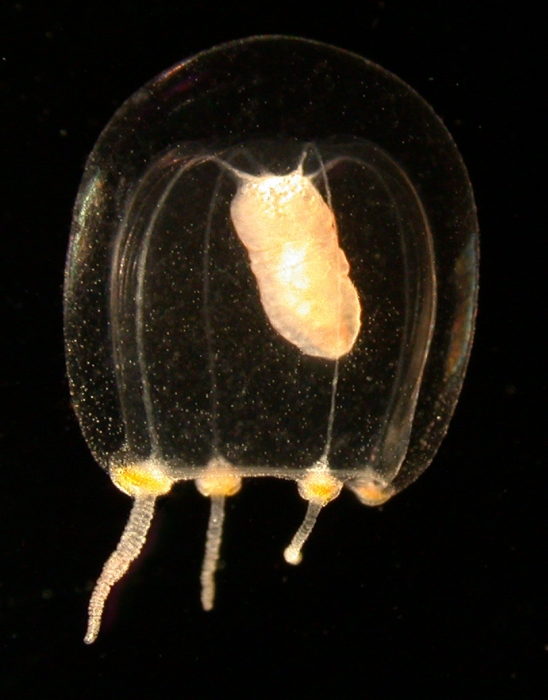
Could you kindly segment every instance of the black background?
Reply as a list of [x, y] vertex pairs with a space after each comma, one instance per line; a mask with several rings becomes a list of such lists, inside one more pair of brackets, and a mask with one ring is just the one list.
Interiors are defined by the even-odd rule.
[[[527, 3], [452, 1], [355, 2], [351, 10], [342, 3], [266, 3], [259, 7], [230, 2], [102, 2], [56, 4], [20, 1], [0, 5], [0, 303], [1, 325], [0, 396], [0, 552], [0, 694], [4, 697], [98, 698], [118, 694], [142, 698], [295, 697], [541, 698], [548, 689], [548, 622], [546, 436], [546, 302], [541, 303], [546, 267], [545, 117], [541, 113], [547, 87], [541, 65], [541, 19]], [[216, 610], [206, 615], [199, 606], [199, 575], [208, 506], [191, 485], [179, 487], [160, 504], [144, 555], [113, 595], [98, 643], [88, 648], [82, 642], [90, 587], [122, 531], [130, 504], [92, 460], [71, 410], [64, 367], [62, 332], [62, 278], [72, 207], [87, 154], [116, 108], [146, 81], [185, 57], [224, 41], [272, 32], [299, 35], [341, 46], [377, 62], [409, 83], [433, 106], [453, 135], [466, 162], [475, 191], [482, 239], [481, 285], [476, 340], [462, 396], [448, 434], [434, 462], [419, 481], [380, 510], [366, 509], [347, 492], [324, 511], [298, 568], [284, 563], [281, 553], [305, 510], [292, 484], [267, 479], [249, 481], [228, 508]]]

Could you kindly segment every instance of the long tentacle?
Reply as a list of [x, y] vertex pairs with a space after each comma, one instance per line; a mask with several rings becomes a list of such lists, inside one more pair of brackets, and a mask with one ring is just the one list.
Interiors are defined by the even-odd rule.
[[100, 628], [104, 606], [107, 598], [113, 585], [123, 577], [130, 565], [138, 556], [143, 546], [154, 514], [155, 496], [144, 496], [135, 498], [129, 518], [120, 540], [115, 550], [105, 564], [93, 591], [88, 610], [88, 626], [84, 641], [88, 644], [93, 643], [97, 637]]
[[210, 498], [211, 506], [206, 541], [205, 552], [201, 575], [201, 583], [202, 587], [201, 600], [203, 608], [207, 611], [212, 609], [214, 605], [215, 589], [215, 574], [217, 569], [222, 538], [224, 517], [225, 513], [225, 496], [213, 496]]

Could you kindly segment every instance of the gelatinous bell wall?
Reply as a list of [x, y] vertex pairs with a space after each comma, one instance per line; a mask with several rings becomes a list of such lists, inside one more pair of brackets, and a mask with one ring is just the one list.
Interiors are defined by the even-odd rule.
[[[264, 37], [212, 49], [158, 77], [122, 106], [102, 135], [88, 163], [76, 207], [67, 272], [65, 308], [68, 366], [74, 403], [83, 431], [97, 459], [105, 466], [122, 453], [134, 459], [156, 457], [166, 460], [188, 478], [207, 463], [214, 451], [247, 470], [280, 475], [311, 466], [326, 450], [330, 414], [332, 418], [329, 464], [346, 478], [367, 467], [403, 488], [428, 465], [444, 433], [460, 388], [470, 344], [476, 289], [476, 221], [471, 191], [464, 166], [448, 133], [427, 104], [400, 80], [362, 58], [311, 41]], [[248, 252], [236, 232], [229, 210], [242, 184], [230, 169], [251, 176], [285, 176], [302, 168], [335, 217], [339, 245], [349, 265], [348, 278], [357, 291], [361, 315], [360, 334], [334, 370], [335, 361], [309, 356], [276, 330], [264, 305]], [[320, 57], [326, 70], [314, 70]]]

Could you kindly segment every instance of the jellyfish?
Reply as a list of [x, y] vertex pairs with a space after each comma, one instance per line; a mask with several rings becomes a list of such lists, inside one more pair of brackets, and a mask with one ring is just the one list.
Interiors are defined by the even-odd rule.
[[223, 44], [184, 61], [145, 85], [118, 110], [101, 135], [87, 163], [75, 207], [65, 276], [64, 307], [67, 366], [73, 406], [91, 452], [118, 488], [133, 499], [130, 516], [117, 548], [107, 561], [92, 593], [85, 642], [96, 641], [108, 593], [138, 556], [144, 544], [157, 501], [177, 483], [191, 480], [211, 504], [201, 577], [203, 609], [213, 608], [226, 500], [239, 492], [246, 478], [271, 477], [294, 481], [307, 506], [302, 522], [283, 550], [287, 563], [297, 564], [320, 511], [347, 487], [366, 505], [378, 507], [411, 483], [428, 467], [445, 433], [461, 388], [472, 341], [477, 292], [478, 236], [473, 194], [466, 169], [450, 134], [428, 104], [407, 85], [377, 65], [340, 49], [304, 39], [266, 36]]

